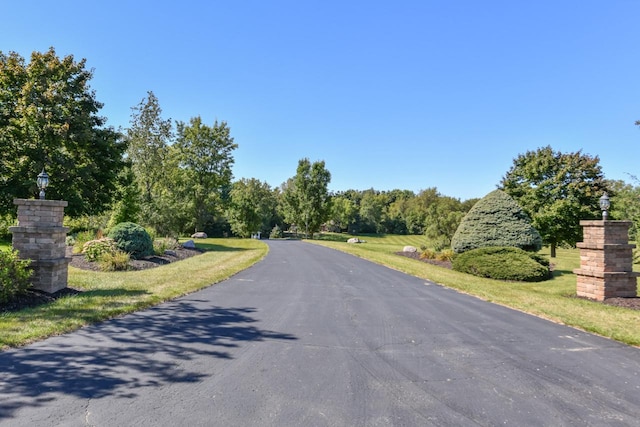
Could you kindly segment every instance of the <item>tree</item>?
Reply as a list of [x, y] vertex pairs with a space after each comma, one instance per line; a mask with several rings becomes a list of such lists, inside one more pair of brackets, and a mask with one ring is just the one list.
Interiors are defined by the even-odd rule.
[[285, 184], [282, 197], [285, 211], [285, 220], [293, 224], [304, 226], [306, 236], [319, 231], [322, 224], [327, 218], [331, 208], [330, 199], [327, 187], [331, 178], [330, 172], [325, 167], [325, 161], [310, 162], [308, 158], [299, 160], [296, 175]]
[[561, 244], [575, 245], [582, 237], [582, 230], [579, 224], [579, 220], [599, 218], [598, 200], [606, 188], [598, 157], [594, 157], [577, 152], [573, 153], [555, 152], [548, 146], [517, 156], [513, 165], [502, 180], [500, 187], [508, 194], [513, 197], [531, 218], [533, 225], [540, 233], [544, 244], [550, 245], [551, 257], [555, 257], [557, 246]]
[[335, 231], [340, 232], [344, 230], [348, 230], [349, 226], [355, 221], [356, 213], [355, 203], [351, 200], [340, 195], [334, 195], [332, 198], [330, 215], [329, 216]]
[[274, 219], [276, 215], [277, 201], [275, 194], [269, 185], [254, 178], [248, 179], [242, 179], [233, 183], [230, 195], [230, 204], [227, 210], [227, 217], [233, 232], [237, 235], [243, 237], [249, 237], [251, 234], [259, 231], [266, 235], [272, 228]]
[[[640, 186], [634, 186], [623, 181], [608, 181], [607, 186], [610, 191], [611, 204], [610, 215], [612, 219], [627, 220], [631, 220], [633, 223], [629, 231], [629, 236], [630, 240], [637, 240], [640, 227]], [[636, 184], [639, 182], [636, 176], [631, 176], [631, 178]]]
[[68, 202], [66, 213], [72, 217], [100, 213], [109, 207], [116, 188], [117, 178], [124, 165], [123, 154], [126, 149], [126, 143], [118, 132], [111, 127], [105, 127], [106, 119], [97, 115], [103, 104], [97, 101], [89, 83], [93, 73], [85, 69], [86, 59], [76, 61], [72, 55], [59, 59], [53, 47], [44, 53], [33, 52], [29, 64], [14, 51], [6, 55], [0, 52], [0, 153], [0, 213], [13, 213], [12, 198], [29, 198], [38, 194], [35, 178], [44, 167], [51, 178], [46, 197], [53, 199], [62, 199]]
[[202, 231], [207, 223], [212, 220], [216, 212], [222, 212], [222, 191], [231, 184], [232, 172], [231, 168], [234, 162], [232, 151], [238, 147], [230, 135], [230, 129], [224, 121], [219, 123], [216, 119], [212, 127], [203, 124], [199, 116], [190, 119], [189, 126], [182, 122], [177, 122], [177, 136], [176, 147], [178, 151], [179, 167], [187, 176], [189, 203], [194, 222], [195, 231]]
[[137, 106], [132, 108], [132, 113], [130, 121], [130, 126], [127, 130], [128, 149], [127, 154], [132, 164], [132, 169], [142, 197], [143, 223], [149, 215], [149, 211], [153, 209], [153, 201], [160, 191], [156, 189], [162, 184], [166, 175], [166, 166], [169, 148], [173, 135], [171, 119], [161, 119], [162, 111], [158, 99], [153, 92], [148, 91], [147, 98], [143, 98]]
[[468, 211], [464, 209], [463, 204], [457, 199], [450, 197], [437, 195], [439, 196], [427, 209], [424, 225], [425, 229], [425, 235], [432, 243], [437, 251], [450, 247], [451, 241], [463, 218]]
[[451, 241], [451, 245], [454, 252], [459, 253], [484, 247], [514, 247], [534, 252], [540, 250], [542, 243], [540, 235], [532, 225], [528, 216], [523, 210], [511, 197], [501, 190], [494, 190], [475, 204], [462, 220]]

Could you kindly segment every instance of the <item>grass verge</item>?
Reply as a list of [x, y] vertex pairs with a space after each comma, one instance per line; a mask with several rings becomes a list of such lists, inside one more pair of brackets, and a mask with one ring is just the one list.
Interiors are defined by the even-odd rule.
[[49, 304], [16, 312], [0, 314], [0, 350], [29, 343], [46, 337], [65, 333], [87, 325], [152, 306], [160, 303], [198, 290], [221, 281], [254, 264], [264, 257], [268, 251], [267, 245], [255, 239], [205, 239], [197, 241], [197, 246], [208, 251], [203, 254], [153, 269], [125, 272], [96, 272], [69, 268], [68, 286], [84, 291], [77, 295], [61, 298]]
[[[337, 239], [335, 235], [323, 236], [319, 239], [310, 242], [333, 248], [386, 266], [478, 297], [482, 299], [509, 307], [635, 346], [640, 346], [640, 311], [607, 305], [597, 302], [576, 298], [576, 278], [572, 271], [579, 266], [579, 249], [558, 249], [556, 258], [550, 260], [555, 266], [553, 279], [545, 282], [531, 283], [521, 283], [505, 282], [475, 277], [412, 259], [396, 255], [406, 245], [418, 246], [425, 241], [423, 236], [358, 236], [367, 242], [360, 244], [348, 244], [344, 235]], [[540, 252], [548, 256], [548, 248]]]

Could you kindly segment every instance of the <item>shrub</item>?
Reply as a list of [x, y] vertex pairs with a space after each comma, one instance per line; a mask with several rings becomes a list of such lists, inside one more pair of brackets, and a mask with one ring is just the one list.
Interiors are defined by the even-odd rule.
[[98, 239], [94, 240], [87, 241], [83, 246], [82, 252], [85, 256], [88, 261], [99, 261], [106, 254], [110, 254], [116, 251], [116, 245], [114, 240], [108, 237]]
[[92, 240], [95, 240], [96, 238], [95, 232], [91, 231], [83, 231], [79, 232], [73, 236], [74, 241], [73, 248], [73, 253], [82, 253], [84, 246], [84, 244]]
[[101, 271], [126, 271], [129, 267], [130, 256], [128, 253], [118, 250], [117, 250], [103, 254], [99, 261], [99, 264]]
[[543, 281], [549, 279], [551, 275], [547, 261], [540, 256], [515, 247], [487, 247], [470, 250], [456, 256], [453, 261], [452, 266], [454, 270], [478, 276], [500, 280], [531, 282]]
[[31, 286], [29, 279], [34, 271], [30, 268], [31, 261], [19, 259], [17, 250], [0, 251], [0, 304], [6, 303], [17, 296], [26, 293]]
[[270, 237], [271, 239], [282, 238], [283, 236], [283, 232], [281, 228], [277, 225], [273, 227], [272, 231], [271, 229]]
[[453, 260], [455, 256], [455, 252], [451, 249], [444, 249], [437, 253], [435, 259], [439, 261], [451, 261]]
[[133, 258], [137, 259], [154, 254], [153, 242], [148, 232], [141, 226], [137, 224], [129, 222], [124, 222], [117, 225], [110, 230], [108, 237], [114, 239], [118, 249], [127, 253]]
[[153, 241], [154, 253], [157, 255], [162, 255], [167, 250], [172, 250], [176, 249], [180, 247], [180, 245], [177, 239], [170, 237], [166, 237], [161, 239], [154, 239]]
[[426, 248], [421, 251], [420, 256], [421, 259], [435, 259], [436, 255], [436, 253], [435, 251], [431, 249]]
[[537, 230], [532, 226], [529, 218], [519, 205], [511, 197], [501, 190], [495, 190], [476, 203], [462, 220], [451, 241], [451, 246], [455, 253], [459, 253], [483, 247], [514, 247], [529, 251], [536, 252], [542, 248], [542, 239]]

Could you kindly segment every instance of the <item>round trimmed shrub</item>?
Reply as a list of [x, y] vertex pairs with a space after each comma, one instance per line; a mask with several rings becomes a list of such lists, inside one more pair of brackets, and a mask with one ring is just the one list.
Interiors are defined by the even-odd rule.
[[527, 251], [538, 252], [542, 246], [542, 240], [540, 234], [531, 224], [529, 217], [513, 198], [501, 190], [495, 190], [477, 202], [469, 211], [462, 220], [451, 241], [451, 246], [455, 253], [459, 253], [483, 247], [501, 247], [506, 246], [519, 248]]
[[452, 263], [453, 270], [482, 277], [508, 281], [535, 282], [543, 281], [551, 278], [551, 274], [548, 261], [539, 255], [528, 252], [518, 248], [510, 247], [485, 247], [467, 251], [456, 256]]
[[116, 243], [117, 248], [122, 251], [130, 254], [131, 258], [136, 259], [142, 258], [154, 254], [153, 242], [148, 232], [140, 225], [130, 222], [124, 222], [118, 224], [110, 230], [108, 237], [112, 238]]
[[89, 241], [84, 244], [82, 251], [88, 261], [98, 261], [106, 254], [110, 254], [116, 251], [116, 244], [113, 238], [106, 237], [102, 237], [104, 238]]

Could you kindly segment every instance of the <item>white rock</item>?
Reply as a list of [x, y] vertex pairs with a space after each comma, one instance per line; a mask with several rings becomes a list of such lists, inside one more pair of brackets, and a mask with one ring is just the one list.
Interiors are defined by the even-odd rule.
[[404, 252], [408, 252], [412, 253], [417, 252], [417, 248], [416, 248], [412, 246], [408, 245], [409, 246], [404, 246], [403, 251]]
[[206, 238], [208, 237], [206, 233], [204, 232], [197, 232], [193, 234], [192, 233], [191, 238]]

